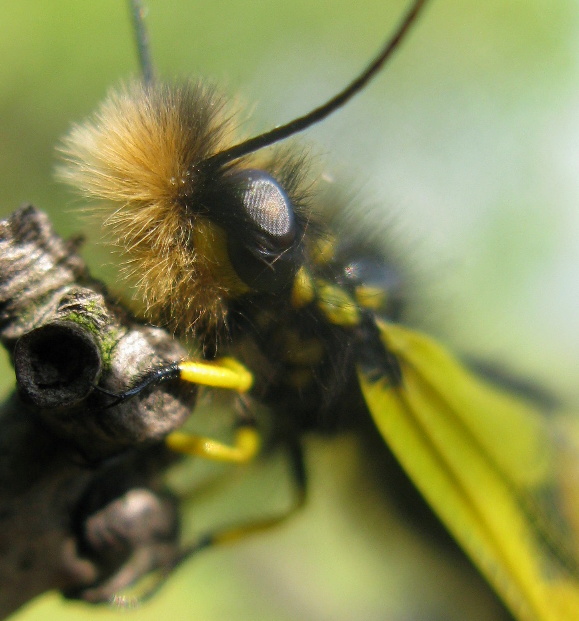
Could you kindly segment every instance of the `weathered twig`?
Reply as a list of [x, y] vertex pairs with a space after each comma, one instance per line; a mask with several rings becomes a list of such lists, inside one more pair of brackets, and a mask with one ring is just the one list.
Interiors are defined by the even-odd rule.
[[17, 390], [0, 410], [0, 617], [6, 616], [37, 595], [56, 588], [68, 596], [93, 601], [104, 601], [151, 570], [169, 568], [179, 553], [176, 501], [164, 490], [161, 474], [174, 459], [161, 442], [167, 433], [181, 426], [192, 410], [196, 396], [195, 388], [177, 383], [160, 384], [113, 408], [107, 391], [118, 392], [133, 384], [147, 368], [185, 356], [181, 346], [165, 331], [136, 322], [121, 306], [111, 303], [102, 284], [92, 279], [77, 251], [78, 241], [65, 242], [55, 234], [46, 216], [31, 206], [24, 206], [0, 224], [0, 339], [9, 352], [17, 375]]

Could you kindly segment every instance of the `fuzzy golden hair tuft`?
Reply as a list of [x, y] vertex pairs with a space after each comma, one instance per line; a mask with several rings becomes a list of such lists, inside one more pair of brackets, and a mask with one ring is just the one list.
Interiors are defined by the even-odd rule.
[[199, 326], [214, 326], [224, 321], [226, 301], [232, 288], [239, 285], [234, 274], [222, 273], [216, 279], [214, 272], [218, 256], [203, 254], [203, 248], [214, 248], [213, 239], [201, 240], [200, 235], [216, 235], [215, 231], [203, 227], [203, 206], [199, 202], [205, 180], [199, 166], [209, 156], [230, 145], [235, 128], [232, 113], [225, 100], [212, 89], [195, 82], [179, 85], [132, 83], [111, 92], [94, 115], [83, 124], [74, 126], [59, 148], [66, 162], [58, 171], [58, 176], [87, 198], [102, 200], [102, 204], [90, 210], [103, 218], [105, 232], [124, 258], [123, 273], [136, 288], [135, 297], [144, 300], [144, 317], [158, 324], [164, 324], [181, 333], [196, 331]]

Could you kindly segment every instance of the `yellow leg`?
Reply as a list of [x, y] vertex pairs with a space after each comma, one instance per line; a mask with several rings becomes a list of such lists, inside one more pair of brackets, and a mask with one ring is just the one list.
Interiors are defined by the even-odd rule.
[[225, 357], [214, 361], [198, 361], [188, 360], [180, 362], [174, 362], [161, 367], [155, 367], [146, 373], [136, 385], [120, 393], [114, 393], [96, 385], [95, 389], [111, 397], [112, 401], [104, 407], [110, 408], [122, 403], [138, 395], [146, 389], [167, 381], [176, 380], [186, 381], [200, 385], [231, 390], [241, 394], [249, 391], [253, 384], [253, 375], [244, 365], [232, 358]]
[[279, 514], [234, 525], [207, 533], [199, 538], [197, 542], [184, 551], [179, 561], [180, 562], [205, 548], [217, 545], [233, 543], [257, 533], [269, 530], [285, 522], [304, 506], [307, 498], [307, 477], [301, 444], [297, 442], [287, 446], [289, 461], [292, 471], [292, 479], [295, 485], [294, 496], [292, 503], [287, 510]]
[[178, 364], [181, 380], [202, 385], [233, 390], [240, 393], [246, 392], [252, 387], [253, 381], [253, 376], [249, 370], [235, 359], [231, 358], [223, 358], [210, 362], [200, 361], [184, 361]]
[[295, 486], [295, 495], [292, 503], [285, 512], [259, 519], [226, 527], [206, 533], [198, 537], [196, 542], [184, 548], [175, 560], [168, 565], [156, 584], [138, 600], [141, 602], [148, 600], [157, 592], [171, 572], [191, 557], [205, 549], [218, 545], [233, 543], [244, 538], [260, 532], [266, 531], [281, 524], [291, 517], [305, 505], [307, 494], [307, 478], [301, 445], [298, 441], [287, 445], [289, 461], [292, 468], [292, 476]]
[[250, 461], [258, 454], [261, 444], [261, 436], [253, 426], [245, 426], [237, 428], [234, 445], [228, 445], [210, 438], [178, 431], [169, 434], [166, 439], [167, 446], [174, 451], [192, 456], [196, 456], [217, 461], [242, 464]]
[[[244, 464], [253, 460], [261, 449], [261, 436], [256, 427], [251, 407], [251, 400], [248, 395], [238, 394], [235, 408], [237, 420], [234, 443], [233, 445], [226, 444], [212, 438], [181, 431], [172, 432], [165, 439], [166, 444], [172, 451], [211, 460], [239, 464]], [[232, 359], [222, 359], [218, 364], [223, 365], [224, 360], [228, 367], [218, 366], [220, 372], [223, 368], [238, 373], [237, 377], [247, 384], [248, 378], [253, 379], [251, 375], [240, 363]], [[195, 363], [187, 363], [203, 369], [212, 368], [207, 365]], [[226, 374], [222, 374], [221, 379], [227, 378]], [[224, 387], [223, 382], [219, 386]]]
[[206, 545], [217, 545], [233, 543], [240, 540], [257, 533], [263, 532], [276, 527], [283, 523], [290, 518], [304, 506], [306, 498], [304, 493], [299, 493], [293, 505], [285, 512], [281, 514], [235, 526], [212, 533], [208, 539]]

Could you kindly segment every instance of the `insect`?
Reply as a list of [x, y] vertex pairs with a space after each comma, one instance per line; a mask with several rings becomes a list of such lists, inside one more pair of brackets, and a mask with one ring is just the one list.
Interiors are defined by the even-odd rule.
[[[404, 356], [399, 353], [401, 352], [393, 351], [394, 359], [392, 363], [392, 367], [385, 375], [390, 377], [390, 379], [394, 384], [399, 381], [397, 376], [398, 370], [396, 367], [396, 362], [400, 359], [404, 360]], [[365, 388], [367, 400], [372, 401], [374, 398], [380, 401], [384, 398], [384, 394], [388, 392], [383, 389], [379, 391], [377, 396], [373, 397], [371, 393], [371, 388]], [[436, 347], [434, 352], [427, 353], [426, 359], [430, 362], [431, 365], [436, 366], [434, 362], [439, 354], [436, 352]], [[409, 349], [414, 350], [420, 345], [425, 345], [427, 342], [418, 337], [418, 343], [411, 344]], [[466, 377], [462, 375], [463, 371], [459, 369], [459, 381], [457, 382], [460, 386], [464, 386], [466, 382]], [[477, 394], [477, 389], [471, 388], [468, 392], [471, 398]], [[214, 344], [209, 341], [206, 345], [206, 349], [210, 351]], [[449, 363], [443, 361], [441, 364], [448, 369]], [[217, 343], [215, 347], [218, 350], [222, 348], [221, 344]], [[403, 378], [408, 374], [404, 372], [404, 368], [402, 368], [402, 376]], [[422, 375], [428, 375], [429, 372], [421, 371]], [[386, 329], [380, 328], [380, 332], [386, 333]], [[372, 342], [379, 342], [379, 338], [373, 339]], [[383, 407], [379, 404], [376, 409]], [[192, 322], [196, 319], [194, 318], [190, 320]], [[379, 337], [379, 333], [374, 336]]]

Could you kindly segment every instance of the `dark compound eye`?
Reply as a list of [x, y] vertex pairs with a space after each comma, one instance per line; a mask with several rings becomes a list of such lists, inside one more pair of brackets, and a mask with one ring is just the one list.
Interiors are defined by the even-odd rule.
[[269, 237], [271, 243], [280, 248], [289, 246], [295, 238], [295, 218], [289, 198], [283, 189], [276, 180], [264, 171], [256, 170], [248, 170], [237, 174], [234, 180], [238, 186], [240, 194], [241, 204], [246, 216], [257, 226], [259, 231]]
[[279, 183], [265, 171], [249, 169], [238, 172], [230, 177], [234, 198], [231, 215], [237, 214], [237, 223], [228, 225], [228, 249], [231, 262], [239, 276], [253, 289], [265, 292], [276, 292], [289, 286], [300, 264], [301, 254], [296, 242], [298, 226], [290, 198]]

